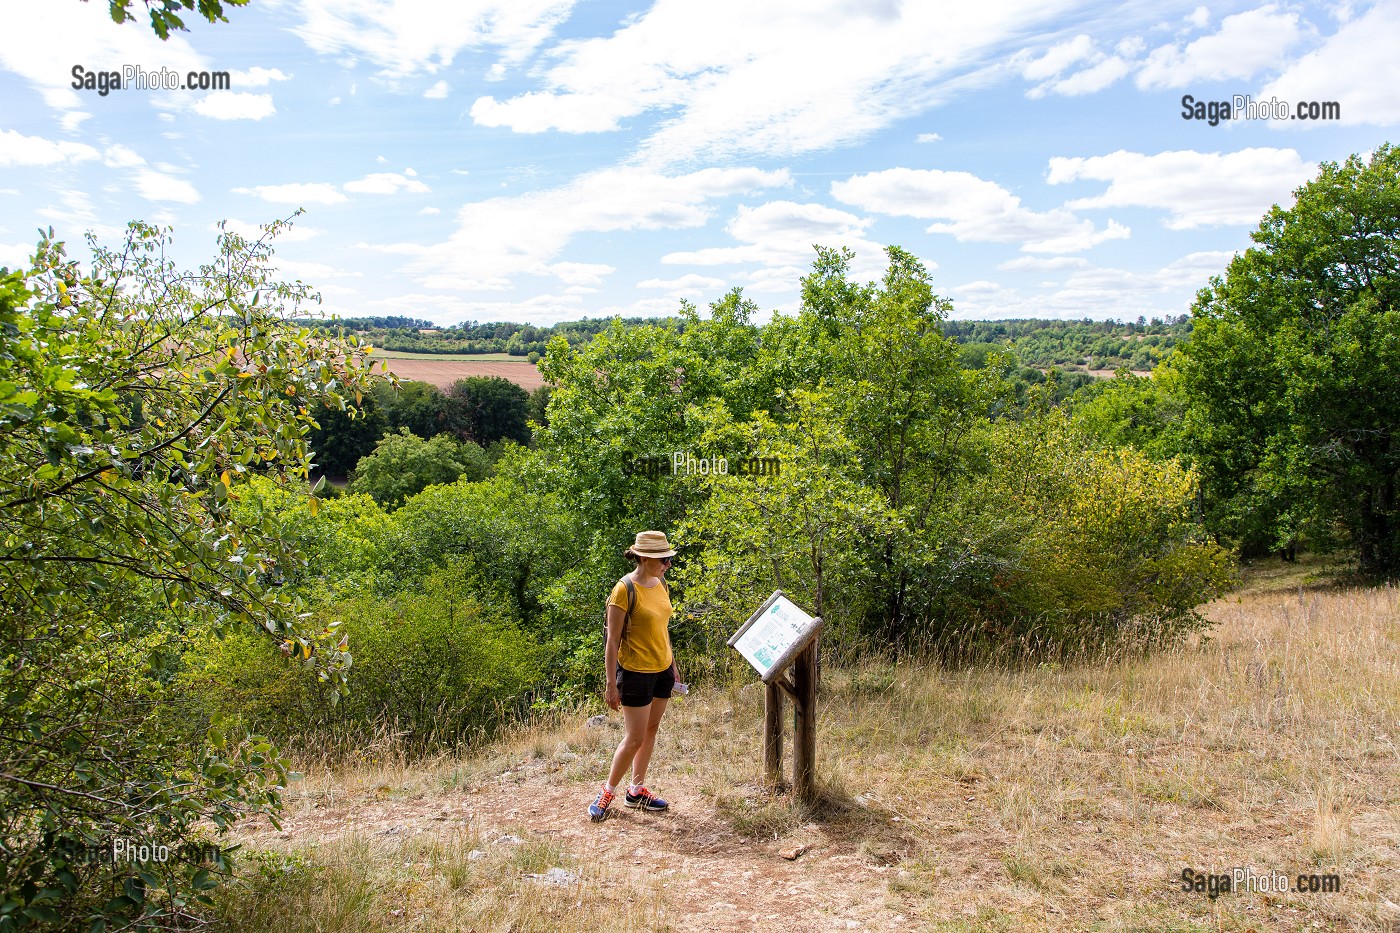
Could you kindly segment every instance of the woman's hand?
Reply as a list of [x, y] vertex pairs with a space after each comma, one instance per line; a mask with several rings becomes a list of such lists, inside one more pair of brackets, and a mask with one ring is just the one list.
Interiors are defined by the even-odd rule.
[[604, 700], [607, 706], [614, 711], [620, 710], [621, 706], [619, 690], [615, 683], [610, 683], [606, 685], [604, 692]]

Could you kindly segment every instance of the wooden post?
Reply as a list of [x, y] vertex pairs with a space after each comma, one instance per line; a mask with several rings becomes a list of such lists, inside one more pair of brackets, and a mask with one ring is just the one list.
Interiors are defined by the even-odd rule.
[[778, 682], [771, 682], [766, 685], [764, 731], [764, 743], [765, 777], [770, 786], [779, 787], [782, 782], [784, 692]]
[[795, 691], [793, 776], [795, 789], [799, 798], [805, 801], [811, 801], [816, 797], [815, 762], [817, 703], [816, 661], [818, 650], [818, 639], [813, 638], [797, 657], [793, 665], [794, 685]]

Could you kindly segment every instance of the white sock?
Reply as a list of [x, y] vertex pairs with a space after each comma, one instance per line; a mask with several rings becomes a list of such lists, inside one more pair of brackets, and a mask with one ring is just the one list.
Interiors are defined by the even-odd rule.
[[615, 787], [605, 781], [603, 785], [604, 790], [610, 793], [615, 793]]
[[635, 781], [629, 785], [629, 793], [636, 794], [644, 787], [644, 783], [639, 781]]

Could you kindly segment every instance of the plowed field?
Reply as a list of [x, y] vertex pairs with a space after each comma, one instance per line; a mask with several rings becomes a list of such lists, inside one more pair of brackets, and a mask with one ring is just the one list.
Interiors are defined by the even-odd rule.
[[502, 376], [531, 392], [543, 384], [543, 380], [536, 366], [527, 362], [469, 361], [439, 360], [426, 356], [421, 359], [381, 359], [400, 380], [429, 382], [441, 389], [446, 389], [459, 379], [471, 376]]

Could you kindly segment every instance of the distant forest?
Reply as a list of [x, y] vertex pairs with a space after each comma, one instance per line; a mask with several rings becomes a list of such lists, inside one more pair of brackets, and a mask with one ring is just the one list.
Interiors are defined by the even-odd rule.
[[[979, 367], [989, 352], [1010, 349], [1022, 366], [1070, 371], [1131, 369], [1138, 372], [1149, 371], [1192, 329], [1189, 316], [1138, 319], [1134, 322], [1078, 320], [943, 321], [943, 333], [960, 343], [965, 361]], [[553, 336], [563, 336], [573, 348], [585, 344], [617, 318], [588, 318], [545, 326], [500, 322], [465, 322], [447, 327], [401, 315], [327, 320], [304, 320], [303, 325], [333, 332], [342, 330], [359, 334], [385, 350], [432, 354], [477, 354], [502, 353], [538, 359]], [[624, 326], [648, 325], [685, 327], [681, 318], [622, 318]]]

